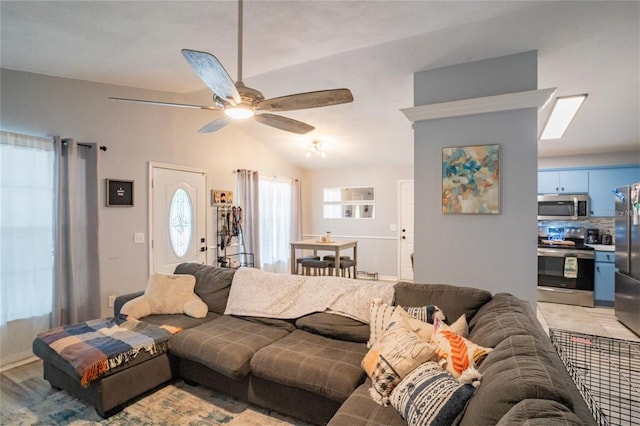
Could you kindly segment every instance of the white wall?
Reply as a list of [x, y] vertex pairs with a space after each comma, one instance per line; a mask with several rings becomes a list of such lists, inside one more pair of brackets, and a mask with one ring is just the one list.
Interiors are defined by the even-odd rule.
[[[483, 288], [493, 293], [508, 292], [532, 303], [536, 300], [537, 271], [536, 254], [537, 110], [533, 108], [520, 110], [417, 122], [415, 126], [415, 283], [442, 283]], [[415, 104], [419, 105], [537, 89], [537, 52], [521, 54], [415, 73]], [[501, 211], [499, 215], [445, 215], [441, 213], [442, 147], [499, 143], [501, 175]]]
[[[397, 224], [397, 180], [413, 179], [413, 167], [391, 168], [370, 168], [346, 170], [322, 170], [308, 171], [305, 175], [305, 218], [302, 231], [309, 236], [314, 238], [327, 231], [332, 231], [332, 237], [358, 239], [358, 269], [371, 272], [378, 272], [381, 278], [395, 279], [397, 275], [397, 231], [390, 231], [390, 225]], [[324, 219], [322, 196], [324, 188], [346, 187], [347, 186], [375, 186], [375, 219]]]
[[[108, 147], [108, 151], [100, 153], [100, 199], [104, 201], [104, 178], [135, 180], [135, 208], [106, 208], [103, 203], [99, 211], [100, 233], [100, 262], [102, 315], [111, 315], [112, 311], [107, 305], [108, 294], [119, 295], [143, 289], [148, 275], [148, 237], [145, 244], [133, 244], [133, 232], [148, 232], [148, 162], [152, 161], [200, 168], [207, 171], [210, 189], [235, 189], [236, 176], [231, 172], [241, 167], [297, 178], [302, 178], [302, 171], [274, 155], [267, 146], [241, 132], [236, 126], [230, 125], [215, 134], [201, 135], [196, 133], [199, 128], [213, 119], [214, 112], [123, 103], [108, 100], [108, 96], [171, 100], [179, 102], [190, 102], [187, 98], [176, 95], [7, 70], [3, 69], [0, 79], [2, 89], [0, 122], [3, 130], [38, 136], [57, 135], [87, 142], [95, 142]], [[209, 229], [210, 242], [214, 229]]]

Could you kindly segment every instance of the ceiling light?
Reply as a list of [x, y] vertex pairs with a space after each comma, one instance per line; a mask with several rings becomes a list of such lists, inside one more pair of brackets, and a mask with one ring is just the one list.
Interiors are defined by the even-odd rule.
[[318, 141], [312, 141], [311, 145], [309, 145], [308, 150], [305, 155], [307, 159], [314, 155], [319, 157], [326, 158], [326, 154], [323, 149], [322, 144]]
[[248, 106], [242, 104], [237, 106], [225, 109], [225, 114], [231, 118], [240, 119], [245, 119], [254, 116], [254, 111]]
[[558, 139], [562, 137], [573, 118], [588, 95], [586, 93], [581, 95], [561, 97], [556, 98], [554, 105], [540, 137], [541, 140]]

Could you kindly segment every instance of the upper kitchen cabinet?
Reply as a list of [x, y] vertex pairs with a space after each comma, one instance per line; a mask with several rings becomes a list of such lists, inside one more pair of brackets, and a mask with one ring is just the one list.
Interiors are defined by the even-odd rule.
[[569, 170], [565, 171], [538, 171], [538, 193], [541, 194], [568, 193], [585, 193], [589, 192], [589, 186], [590, 182], [589, 177], [589, 172], [585, 170]]
[[599, 217], [610, 217], [614, 216], [614, 195], [611, 191], [617, 187], [637, 182], [640, 182], [640, 165], [634, 165], [630, 166], [622, 166], [618, 167], [594, 169], [589, 171], [589, 176], [590, 216]]

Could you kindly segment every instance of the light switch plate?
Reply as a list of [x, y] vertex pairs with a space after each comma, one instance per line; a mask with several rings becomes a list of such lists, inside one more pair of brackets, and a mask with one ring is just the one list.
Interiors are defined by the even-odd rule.
[[390, 224], [389, 227], [389, 231], [393, 232], [397, 231], [397, 224]]
[[145, 240], [145, 234], [142, 232], [138, 232], [134, 233], [134, 243], [137, 244], [144, 244]]

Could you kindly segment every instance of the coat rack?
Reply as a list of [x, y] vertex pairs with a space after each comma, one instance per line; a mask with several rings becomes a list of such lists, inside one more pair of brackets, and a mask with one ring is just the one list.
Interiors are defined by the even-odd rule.
[[[230, 268], [249, 267], [254, 267], [254, 254], [244, 252], [244, 248], [237, 242], [242, 240], [242, 227], [243, 215], [241, 207], [237, 206], [218, 206], [216, 209], [216, 229], [217, 261], [220, 267]], [[235, 252], [231, 253], [232, 246]]]

